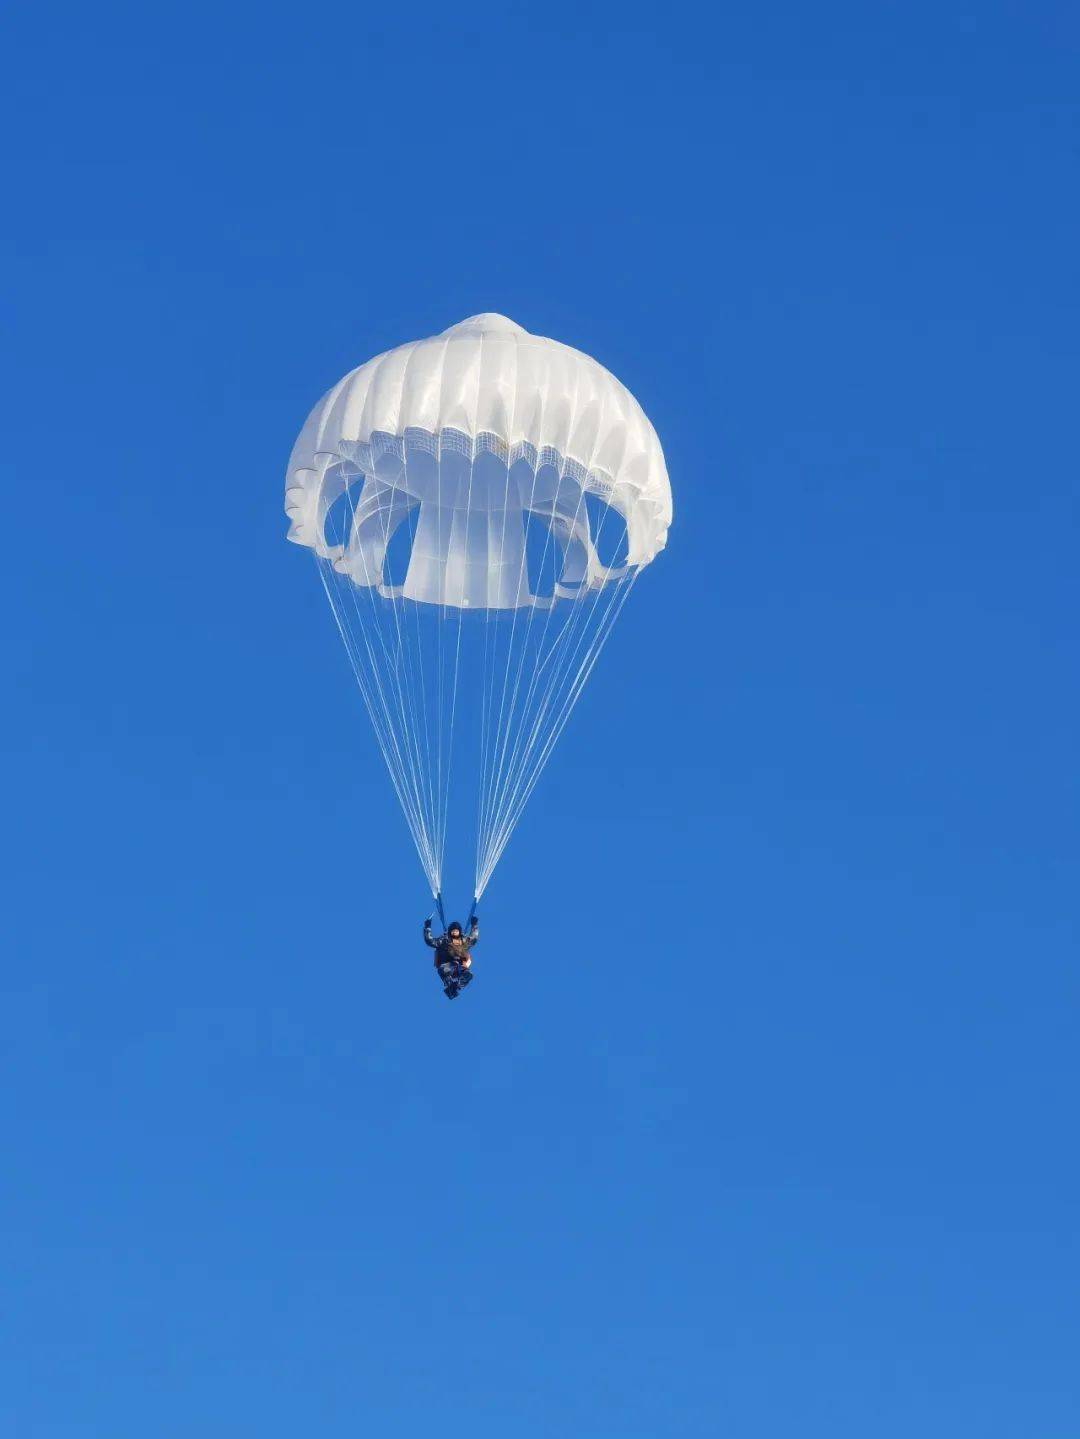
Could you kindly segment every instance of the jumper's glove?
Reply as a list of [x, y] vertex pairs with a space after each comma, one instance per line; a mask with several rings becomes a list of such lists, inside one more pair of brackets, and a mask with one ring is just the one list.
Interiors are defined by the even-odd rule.
[[424, 920], [423, 928], [425, 932], [430, 932], [431, 928], [431, 921], [430, 916]]
[[468, 923], [469, 922], [470, 927], [475, 927], [478, 923], [478, 918], [475, 913], [470, 916]]

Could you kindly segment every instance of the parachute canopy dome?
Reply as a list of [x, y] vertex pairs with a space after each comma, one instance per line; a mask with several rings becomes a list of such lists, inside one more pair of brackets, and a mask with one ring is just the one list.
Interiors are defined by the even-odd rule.
[[393, 349], [349, 373], [315, 405], [292, 451], [285, 488], [290, 539], [311, 551], [433, 895], [442, 895], [446, 868], [475, 855], [471, 893], [481, 896], [636, 579], [664, 545], [673, 507], [664, 458], [654, 429], [629, 391], [592, 358], [555, 341], [534, 336], [499, 314], [470, 318], [437, 336]]
[[[528, 516], [551, 528], [561, 560], [551, 595], [569, 599], [653, 559], [664, 545], [672, 514], [671, 492], [661, 447], [653, 427], [630, 392], [595, 360], [561, 343], [533, 335], [503, 316], [482, 313], [435, 336], [390, 350], [349, 373], [316, 404], [295, 444], [288, 468], [285, 508], [291, 522], [288, 539], [309, 548], [355, 582], [424, 603], [455, 607], [512, 608], [552, 601], [530, 588], [524, 557]], [[618, 515], [626, 532], [617, 564], [603, 564], [596, 548], [596, 530], [608, 507]], [[399, 525], [411, 514], [415, 528], [406, 572], [396, 577], [387, 573], [387, 554]], [[341, 495], [362, 480], [363, 488], [352, 507], [347, 535], [328, 519]]]

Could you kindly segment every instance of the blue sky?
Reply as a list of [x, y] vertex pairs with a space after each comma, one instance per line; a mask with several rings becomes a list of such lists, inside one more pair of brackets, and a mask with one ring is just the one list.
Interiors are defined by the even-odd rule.
[[[7, 674], [0, 729], [8, 800], [0, 1216], [4, 1287], [0, 1417], [19, 1439], [420, 1435], [629, 1439], [1075, 1435], [1078, 1427], [1077, 822], [1077, 18], [1065, 3], [692, 7], [219, 5], [21, 5], [8, 15], [4, 96], [12, 217], [3, 231]], [[280, 488], [293, 435], [320, 391], [363, 357], [489, 308], [592, 352], [638, 394], [664, 440], [677, 506], [669, 547], [640, 583], [488, 893], [477, 985], [452, 1009], [439, 996], [418, 934], [427, 894], [309, 562], [285, 541]]]

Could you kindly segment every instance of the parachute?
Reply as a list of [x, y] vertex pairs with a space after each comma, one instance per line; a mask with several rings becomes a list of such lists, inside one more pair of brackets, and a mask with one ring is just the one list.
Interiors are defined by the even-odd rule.
[[481, 897], [637, 577], [664, 546], [672, 514], [671, 492], [659, 438], [634, 397], [596, 361], [561, 343], [533, 335], [500, 314], [483, 314], [374, 358], [346, 375], [314, 408], [296, 442], [288, 465], [285, 498], [290, 540], [311, 550], [432, 894], [441, 906], [449, 838], [455, 863], [471, 852], [473, 901]]

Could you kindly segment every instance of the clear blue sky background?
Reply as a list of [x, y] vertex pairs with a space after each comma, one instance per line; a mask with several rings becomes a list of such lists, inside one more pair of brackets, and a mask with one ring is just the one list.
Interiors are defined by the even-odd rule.
[[[1080, 1431], [1077, 1110], [1077, 369], [1078, 21], [1070, 4], [783, 4], [695, 7], [196, 4], [21, 4], [8, 11], [3, 105], [10, 164], [3, 246], [6, 694], [0, 719], [8, 810], [2, 1042], [2, 1429], [20, 1439], [580, 1435], [589, 1439], [1073, 1437]], [[489, 892], [478, 982], [462, 1004], [445, 1005], [418, 937], [428, 896], [309, 562], [285, 542], [280, 489], [292, 437], [316, 396], [354, 362], [488, 308], [594, 353], [638, 394], [664, 439], [677, 500], [670, 547], [642, 581]]]

